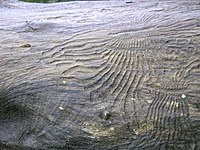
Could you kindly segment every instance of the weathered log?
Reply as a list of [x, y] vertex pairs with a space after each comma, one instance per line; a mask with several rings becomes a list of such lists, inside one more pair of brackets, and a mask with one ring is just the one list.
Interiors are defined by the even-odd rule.
[[138, 150], [163, 149], [170, 149], [195, 150], [200, 149], [200, 5], [198, 0], [190, 1], [141, 1], [79, 2], [73, 2], [49, 4], [32, 4], [12, 0], [8, 1], [0, 0], [0, 133], [0, 149], [46, 149], [50, 150], [63, 149], [76, 149], [100, 150], [117, 149], [121, 150], [128, 149]]

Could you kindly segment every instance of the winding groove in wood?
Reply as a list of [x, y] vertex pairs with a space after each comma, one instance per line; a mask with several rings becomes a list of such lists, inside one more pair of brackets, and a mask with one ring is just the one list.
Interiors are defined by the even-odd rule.
[[[159, 25], [153, 24], [158, 21], [161, 17], [157, 14], [148, 14], [138, 15], [134, 19], [127, 23], [122, 23], [119, 29], [113, 29], [103, 36], [98, 38], [96, 34], [87, 36], [88, 32], [78, 34], [68, 40], [63, 44], [54, 47], [49, 51], [43, 52], [44, 60], [49, 60], [50, 64], [54, 65], [58, 68], [62, 67], [62, 75], [61, 79], [78, 84], [81, 84], [84, 90], [88, 95], [88, 102], [93, 103], [104, 102], [109, 104], [106, 109], [113, 113], [119, 113], [122, 117], [125, 124], [132, 123], [131, 129], [136, 128], [134, 130], [137, 140], [135, 144], [139, 148], [143, 149], [148, 148], [157, 148], [159, 144], [169, 148], [173, 142], [175, 147], [179, 144], [175, 142], [182, 138], [186, 134], [184, 130], [190, 128], [190, 110], [189, 105], [193, 97], [196, 100], [192, 103], [199, 103], [200, 94], [192, 92], [192, 87], [199, 87], [199, 83], [194, 81], [198, 78], [195, 74], [200, 75], [200, 61], [198, 57], [184, 59], [186, 54], [189, 55], [189, 52], [185, 50], [191, 48], [192, 53], [199, 50], [198, 44], [195, 38], [199, 39], [199, 35], [198, 37], [187, 39], [193, 35], [199, 34], [198, 30], [200, 29], [196, 24], [200, 20], [192, 19], [186, 19], [182, 21], [172, 22], [167, 22], [167, 17], [163, 17], [163, 24]], [[140, 129], [143, 123], [146, 125], [145, 129]], [[157, 142], [157, 146], [152, 144]]]

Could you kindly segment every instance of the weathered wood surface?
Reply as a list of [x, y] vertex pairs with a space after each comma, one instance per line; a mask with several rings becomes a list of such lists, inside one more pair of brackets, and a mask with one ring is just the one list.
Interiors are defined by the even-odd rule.
[[200, 13], [200, 5], [198, 0], [190, 1], [137, 1], [127, 2], [123, 1], [97, 2], [75, 2], [51, 4], [30, 4], [21, 2], [0, 0], [0, 127], [0, 149], [53, 149], [79, 149], [98, 150], [117, 149], [121, 150], [130, 149], [136, 150], [167, 149], [196, 150], [200, 149]]

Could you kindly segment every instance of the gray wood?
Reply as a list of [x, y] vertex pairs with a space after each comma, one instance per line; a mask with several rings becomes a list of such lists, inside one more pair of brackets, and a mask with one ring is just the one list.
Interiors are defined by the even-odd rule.
[[49, 4], [32, 4], [11, 0], [6, 1], [0, 0], [0, 127], [0, 149], [42, 149], [55, 150], [59, 149], [92, 150], [143, 150], [159, 149], [178, 150], [200, 150], [200, 13], [200, 4], [198, 0], [188, 1], [184, 0], [158, 1], [153, 0], [139, 1], [134, 0], [130, 2], [122, 1], [88, 2], [73, 2]]

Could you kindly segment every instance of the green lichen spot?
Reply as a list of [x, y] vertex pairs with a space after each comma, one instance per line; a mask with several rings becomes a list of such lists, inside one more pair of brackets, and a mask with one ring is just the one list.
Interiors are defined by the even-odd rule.
[[111, 137], [109, 138], [113, 137], [115, 129], [114, 127], [103, 127], [100, 123], [94, 122], [85, 122], [83, 125], [83, 126], [82, 130], [91, 134], [91, 138], [98, 138], [103, 137], [107, 136], [105, 137]]
[[151, 122], [149, 123], [145, 123], [140, 125], [139, 127], [133, 128], [134, 133], [137, 135], [150, 130], [153, 129], [153, 123]]

